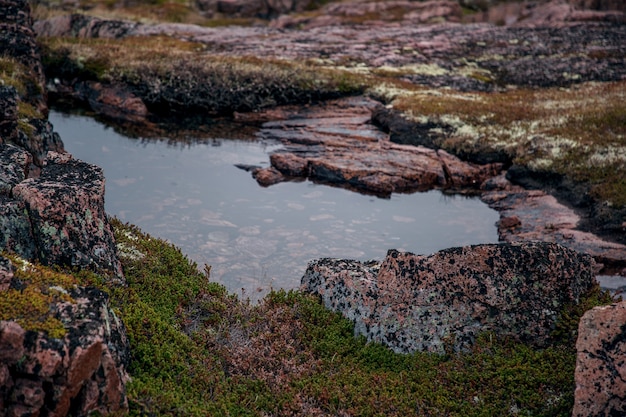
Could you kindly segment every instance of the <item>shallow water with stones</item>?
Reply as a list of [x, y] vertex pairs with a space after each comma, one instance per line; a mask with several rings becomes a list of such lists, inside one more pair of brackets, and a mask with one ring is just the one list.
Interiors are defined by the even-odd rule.
[[281, 147], [280, 143], [252, 140], [243, 133], [241, 139], [212, 138], [184, 142], [128, 138], [88, 117], [51, 111], [50, 120], [64, 141], [66, 150], [78, 158], [103, 168], [106, 180], [106, 212], [138, 226], [146, 232], [172, 242], [199, 265], [211, 265], [211, 279], [224, 284], [231, 291], [256, 300], [270, 288], [296, 289], [309, 261], [316, 258], [331, 257], [365, 260], [382, 259], [390, 248], [426, 254], [448, 247], [497, 241], [496, 222], [499, 216], [477, 198], [445, 195], [438, 191], [408, 194], [394, 194], [388, 200], [306, 181], [282, 183], [266, 188], [260, 187], [249, 173], [237, 168], [236, 164], [265, 166], [269, 164], [268, 152]]

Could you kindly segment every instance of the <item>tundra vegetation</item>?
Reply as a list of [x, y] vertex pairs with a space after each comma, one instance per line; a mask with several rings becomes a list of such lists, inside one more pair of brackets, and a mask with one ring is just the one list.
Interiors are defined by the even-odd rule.
[[[97, 286], [111, 294], [111, 305], [126, 324], [131, 346], [130, 382], [127, 386], [131, 415], [266, 415], [285, 416], [348, 415], [371, 416], [439, 415], [460, 416], [500, 415], [569, 416], [573, 405], [575, 354], [574, 345], [579, 318], [588, 308], [610, 302], [610, 296], [596, 287], [576, 306], [569, 306], [563, 311], [550, 346], [541, 350], [483, 333], [471, 352], [440, 355], [427, 353], [397, 354], [383, 346], [354, 336], [352, 323], [327, 309], [315, 297], [295, 291], [274, 291], [257, 304], [241, 301], [219, 284], [210, 281], [210, 267], [203, 272], [177, 248], [166, 242], [143, 233], [137, 228], [114, 219], [112, 222], [128, 286], [112, 286], [94, 273], [85, 271], [57, 271], [11, 258], [18, 268], [17, 275], [33, 291], [16, 295], [0, 305], [0, 318], [15, 318], [28, 329], [46, 331], [53, 337], [62, 337], [63, 328], [47, 309], [53, 297], [67, 297], [65, 290], [77, 284]], [[37, 311], [19, 307], [31, 303], [32, 292], [36, 293]]]

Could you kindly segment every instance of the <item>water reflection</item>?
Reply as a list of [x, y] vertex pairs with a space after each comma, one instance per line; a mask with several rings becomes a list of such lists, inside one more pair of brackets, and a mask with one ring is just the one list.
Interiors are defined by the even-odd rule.
[[382, 259], [390, 248], [429, 254], [445, 247], [498, 241], [495, 224], [499, 216], [478, 199], [459, 196], [447, 196], [437, 191], [393, 196], [389, 199], [381, 199], [336, 188], [314, 184], [308, 181], [283, 183], [267, 188], [259, 187], [249, 173], [237, 168], [235, 164], [268, 166], [268, 152], [281, 147], [278, 143], [261, 143], [249, 140], [209, 139], [191, 143], [127, 138], [85, 116], [67, 115], [52, 111], [49, 118], [63, 139], [67, 150], [76, 157], [103, 167], [106, 178], [106, 212], [140, 227], [148, 233], [169, 240], [200, 265], [206, 263], [212, 266], [212, 279], [224, 283], [231, 291], [255, 297], [270, 288], [296, 288], [309, 260], [321, 257], [335, 257], [359, 259]]

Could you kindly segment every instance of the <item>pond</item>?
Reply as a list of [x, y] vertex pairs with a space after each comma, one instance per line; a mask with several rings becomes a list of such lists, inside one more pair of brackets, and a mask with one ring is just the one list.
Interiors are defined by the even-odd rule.
[[106, 180], [105, 206], [108, 213], [140, 227], [143, 231], [173, 243], [200, 266], [211, 265], [211, 279], [224, 284], [232, 292], [256, 300], [270, 288], [296, 289], [309, 261], [323, 256], [363, 260], [382, 259], [391, 248], [425, 254], [449, 247], [471, 244], [497, 242], [496, 222], [499, 216], [477, 198], [445, 195], [439, 191], [393, 195], [388, 200], [306, 181], [281, 183], [267, 188], [259, 186], [249, 172], [236, 168], [236, 164], [268, 166], [270, 152], [281, 147], [280, 143], [252, 140], [243, 133], [241, 139], [221, 138], [190, 140], [183, 143], [170, 140], [139, 139], [126, 137], [89, 117], [51, 111], [50, 120], [64, 141], [66, 150], [78, 158], [103, 168]]

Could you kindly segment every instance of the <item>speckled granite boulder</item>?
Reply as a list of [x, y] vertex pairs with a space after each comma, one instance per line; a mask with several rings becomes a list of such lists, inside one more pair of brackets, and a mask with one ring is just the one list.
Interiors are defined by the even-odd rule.
[[121, 280], [123, 276], [120, 263], [116, 256], [113, 232], [107, 220], [104, 208], [104, 178], [102, 170], [98, 167], [73, 158], [68, 154], [60, 154], [51, 151], [39, 178], [29, 178], [16, 185], [13, 189], [13, 196], [17, 202], [24, 204], [31, 224], [38, 258], [45, 265], [57, 264], [84, 267], [112, 273], [114, 278]]
[[311, 262], [302, 279], [302, 286], [304, 290], [320, 295], [326, 307], [340, 312], [355, 323], [355, 333], [365, 335], [368, 340], [380, 342], [401, 353], [420, 351], [443, 353], [448, 349], [463, 351], [470, 347], [479, 333], [489, 331], [537, 346], [546, 346], [560, 310], [567, 303], [578, 302], [579, 298], [593, 283], [594, 262], [590, 256], [580, 254], [555, 243], [525, 243], [480, 245], [447, 249], [429, 256], [423, 256], [391, 250], [383, 262], [365, 264], [355, 261], [324, 259]]
[[585, 313], [580, 322], [576, 346], [577, 352], [577, 361], [575, 375], [576, 386], [573, 416], [578, 417], [622, 416], [626, 414], [626, 301], [608, 306], [597, 307]]
[[[17, 416], [36, 416], [41, 415], [62, 417], [69, 415], [84, 416], [94, 412], [104, 415], [127, 409], [125, 386], [128, 379], [127, 369], [130, 356], [129, 345], [124, 326], [109, 307], [108, 295], [94, 288], [76, 287], [68, 290], [55, 287], [56, 291], [64, 291], [66, 301], [52, 305], [50, 314], [63, 323], [67, 333], [61, 338], [50, 337], [46, 332], [27, 331], [16, 321], [0, 321], [0, 417]], [[11, 263], [0, 255], [0, 293], [13, 290], [16, 285], [23, 286], [29, 285], [14, 279]]]

